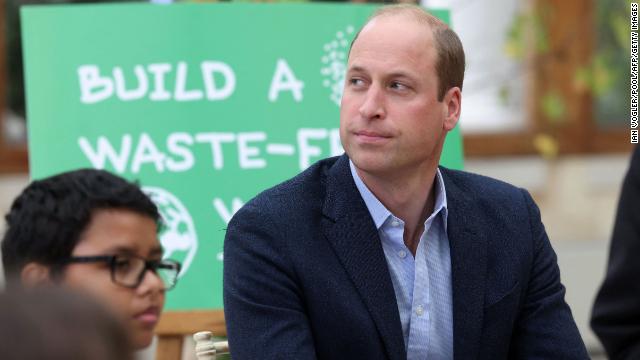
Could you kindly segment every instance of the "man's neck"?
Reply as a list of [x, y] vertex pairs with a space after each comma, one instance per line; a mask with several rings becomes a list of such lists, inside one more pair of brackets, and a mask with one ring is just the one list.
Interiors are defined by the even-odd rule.
[[403, 220], [405, 224], [404, 233], [404, 242], [414, 255], [424, 228], [424, 223], [429, 215], [433, 212], [435, 201], [434, 183], [437, 167], [431, 166], [430, 168], [419, 171], [414, 171], [410, 174], [402, 176], [398, 174], [388, 177], [377, 176], [356, 168], [357, 173], [368, 188], [384, 206], [396, 216]]

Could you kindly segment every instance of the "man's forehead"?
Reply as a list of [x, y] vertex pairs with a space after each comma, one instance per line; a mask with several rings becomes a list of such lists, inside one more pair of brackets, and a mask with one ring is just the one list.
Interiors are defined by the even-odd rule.
[[435, 46], [432, 34], [428, 24], [421, 23], [414, 18], [401, 14], [386, 14], [375, 18], [365, 25], [354, 42], [350, 51], [348, 61], [350, 69], [354, 64], [355, 60], [364, 56], [368, 58], [384, 59], [395, 58], [399, 55], [405, 56], [405, 60], [409, 62], [427, 58], [431, 61], [435, 60]]
[[386, 14], [380, 15], [372, 19], [361, 29], [353, 43], [351, 50], [358, 46], [362, 39], [365, 38], [374, 44], [378, 43], [382, 44], [386, 40], [391, 42], [392, 44], [406, 42], [414, 42], [416, 46], [423, 43], [426, 48], [433, 44], [433, 34], [431, 28], [428, 23], [418, 21], [415, 17], [408, 14], [399, 13], [397, 14]]
[[429, 36], [432, 35], [431, 27], [428, 22], [419, 20], [415, 14], [405, 11], [405, 12], [383, 13], [369, 20], [361, 29], [361, 33], [375, 29], [377, 30], [382, 29], [388, 31], [398, 30], [407, 27], [413, 27], [419, 29], [421, 29], [424, 34]]

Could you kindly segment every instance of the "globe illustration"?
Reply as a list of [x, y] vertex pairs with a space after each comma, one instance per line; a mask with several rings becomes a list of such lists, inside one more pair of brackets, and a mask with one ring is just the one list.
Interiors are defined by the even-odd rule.
[[160, 241], [164, 250], [164, 258], [169, 258], [182, 262], [182, 268], [179, 276], [182, 277], [188, 270], [197, 251], [198, 244], [196, 230], [191, 216], [187, 209], [180, 200], [167, 190], [157, 187], [143, 187], [142, 189], [151, 199], [157, 206], [162, 218], [162, 225], [159, 234]]

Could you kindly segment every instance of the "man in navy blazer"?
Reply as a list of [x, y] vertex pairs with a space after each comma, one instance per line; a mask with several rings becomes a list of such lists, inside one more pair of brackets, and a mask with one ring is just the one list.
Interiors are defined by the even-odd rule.
[[225, 240], [224, 293], [225, 315], [233, 359], [585, 359], [589, 358], [564, 298], [557, 262], [533, 200], [526, 191], [492, 179], [438, 166], [445, 135], [457, 124], [461, 107], [461, 93], [464, 70], [464, 53], [458, 37], [443, 23], [417, 6], [397, 5], [378, 10], [357, 35], [350, 51], [340, 117], [340, 135], [346, 155], [318, 162], [299, 175], [258, 195], [241, 209], [229, 223]]

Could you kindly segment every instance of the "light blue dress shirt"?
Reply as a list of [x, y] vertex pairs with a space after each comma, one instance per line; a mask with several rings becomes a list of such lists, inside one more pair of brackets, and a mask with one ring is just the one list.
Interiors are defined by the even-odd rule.
[[434, 211], [427, 219], [414, 257], [403, 242], [404, 222], [388, 210], [367, 187], [357, 173], [353, 164], [350, 162], [352, 176], [378, 230], [389, 269], [397, 301], [408, 360], [453, 359], [453, 323], [450, 252], [447, 231], [447, 202], [444, 184], [439, 168], [436, 174]]

